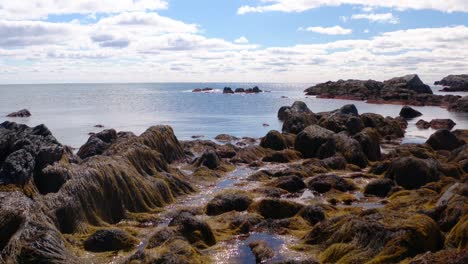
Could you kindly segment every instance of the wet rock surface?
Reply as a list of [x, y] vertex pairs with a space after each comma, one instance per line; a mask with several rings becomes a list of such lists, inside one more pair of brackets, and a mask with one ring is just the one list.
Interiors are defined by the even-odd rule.
[[[169, 126], [154, 126], [140, 135], [108, 129], [92, 135], [76, 154], [69, 148], [59, 143], [45, 126], [29, 127], [9, 122], [0, 125], [0, 262], [12, 263], [309, 263], [464, 263], [466, 258], [468, 149], [468, 132], [460, 127], [456, 130], [439, 129], [424, 144], [400, 144], [408, 124], [403, 117], [386, 117], [371, 113], [359, 113], [354, 105], [350, 104], [329, 112], [314, 113], [301, 101], [280, 110], [278, 114], [289, 132], [270, 131], [262, 139], [244, 138], [222, 135], [215, 141], [197, 139], [179, 142]], [[424, 94], [426, 87], [412, 78], [403, 78], [384, 83], [354, 82], [355, 95], [368, 98], [370, 89], [395, 89]]]
[[313, 95], [322, 98], [330, 98], [354, 100], [364, 100], [370, 103], [385, 104], [396, 104], [422, 106], [427, 105], [447, 107], [452, 111], [462, 111], [466, 112], [466, 107], [458, 107], [454, 104], [462, 97], [451, 95], [434, 95], [430, 87], [422, 82], [420, 78], [415, 74], [394, 78], [381, 82], [370, 80], [341, 80], [334, 82], [330, 81], [325, 83], [318, 84], [305, 90], [306, 95]]

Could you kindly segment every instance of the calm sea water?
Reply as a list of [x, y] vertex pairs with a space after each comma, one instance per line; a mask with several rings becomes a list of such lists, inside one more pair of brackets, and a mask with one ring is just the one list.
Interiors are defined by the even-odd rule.
[[[31, 125], [45, 124], [63, 144], [79, 147], [87, 140], [89, 132], [97, 132], [102, 130], [93, 126], [99, 124], [122, 131], [130, 131], [140, 134], [150, 126], [160, 124], [172, 125], [179, 139], [188, 139], [195, 135], [202, 135], [209, 140], [222, 133], [226, 133], [239, 136], [262, 137], [271, 129], [281, 130], [281, 125], [276, 116], [278, 109], [284, 105], [290, 105], [297, 100], [305, 101], [311, 110], [318, 112], [332, 110], [353, 102], [361, 113], [372, 112], [394, 117], [398, 115], [402, 106], [388, 105], [375, 105], [354, 101], [320, 99], [304, 96], [303, 91], [310, 84], [248, 83], [154, 83], [152, 84], [58, 84], [36, 85], [0, 85], [0, 121], [8, 120]], [[452, 113], [437, 107], [414, 107], [424, 114], [421, 118], [429, 121], [434, 118], [450, 118], [458, 124], [455, 128], [468, 128], [468, 113]], [[240, 94], [230, 95], [221, 94], [223, 86], [238, 87], [251, 87], [255, 85], [271, 92], [245, 95]], [[414, 126], [417, 119], [410, 122], [406, 142], [422, 142], [434, 131], [430, 130], [419, 130]], [[33, 112], [30, 118], [6, 118], [7, 113], [25, 108]], [[192, 93], [191, 89], [209, 87], [219, 89], [212, 93]], [[265, 128], [263, 124], [270, 124]]]

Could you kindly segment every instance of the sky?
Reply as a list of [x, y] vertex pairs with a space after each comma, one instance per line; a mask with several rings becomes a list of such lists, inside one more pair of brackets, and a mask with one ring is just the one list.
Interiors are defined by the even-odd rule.
[[384, 80], [395, 76], [416, 73], [428, 84], [447, 75], [468, 73], [468, 0], [216, 0], [0, 0], [0, 84], [20, 83], [181, 82], [288, 82], [311, 83], [342, 79], [369, 79]]

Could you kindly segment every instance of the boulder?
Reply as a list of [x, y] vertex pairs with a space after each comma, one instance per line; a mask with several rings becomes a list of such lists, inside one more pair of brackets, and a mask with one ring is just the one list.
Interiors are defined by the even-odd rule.
[[365, 113], [361, 115], [361, 118], [364, 123], [365, 127], [375, 128], [379, 133], [382, 137], [394, 139], [404, 137], [405, 131], [402, 127], [398, 121], [393, 118], [389, 117], [384, 118], [384, 117], [378, 114], [370, 113]]
[[381, 159], [381, 158], [380, 136], [376, 129], [371, 128], [367, 128], [352, 137], [361, 145], [361, 148], [363, 152], [366, 156], [368, 160], [372, 161], [376, 161]]
[[269, 219], [280, 219], [289, 218], [295, 216], [304, 206], [300, 204], [290, 201], [278, 199], [267, 198], [258, 202], [256, 206], [258, 213], [262, 216]]
[[304, 130], [305, 128], [309, 126], [317, 123], [317, 121], [315, 117], [312, 113], [305, 113], [301, 114], [295, 114], [289, 115], [287, 119], [284, 122], [282, 128], [283, 133], [288, 133], [297, 134]]
[[365, 127], [363, 121], [358, 117], [353, 116], [349, 118], [348, 118], [346, 122], [346, 131], [351, 134], [353, 135], [362, 131]]
[[314, 225], [319, 222], [324, 220], [326, 218], [323, 210], [320, 206], [310, 205], [305, 207], [300, 211], [299, 215], [310, 224]]
[[364, 190], [364, 194], [369, 195], [371, 195], [379, 197], [386, 197], [391, 190], [394, 186], [394, 182], [390, 179], [384, 178], [386, 179], [378, 179], [374, 180], [367, 184]]
[[291, 193], [294, 193], [304, 189], [306, 186], [304, 182], [300, 177], [294, 175], [292, 176], [284, 176], [277, 179], [272, 182], [272, 186], [285, 190]]
[[321, 158], [325, 158], [330, 157], [334, 155], [336, 151], [336, 145], [333, 132], [317, 125], [312, 125], [307, 127], [301, 132], [296, 136], [295, 144], [294, 148], [298, 151], [301, 152], [304, 158], [312, 158], [316, 157]]
[[291, 115], [297, 114], [312, 113], [312, 112], [307, 106], [304, 102], [300, 101], [295, 101], [291, 107], [285, 106], [281, 107], [278, 113], [278, 119], [283, 121], [285, 120]]
[[312, 190], [321, 193], [325, 193], [333, 189], [343, 192], [351, 191], [357, 189], [352, 183], [345, 179], [334, 174], [319, 174], [310, 179], [307, 183], [307, 187]]
[[120, 250], [129, 250], [136, 246], [138, 241], [133, 237], [124, 231], [116, 229], [106, 230], [99, 230], [94, 233], [84, 241], [84, 246], [85, 250], [95, 252], [117, 251]]
[[455, 122], [450, 119], [432, 119], [430, 123], [431, 128], [438, 130], [439, 129], [446, 129], [451, 130], [456, 124]]
[[358, 111], [355, 105], [353, 104], [343, 105], [339, 110], [336, 111], [340, 114], [345, 115], [359, 116]]
[[200, 167], [200, 166], [204, 166], [210, 169], [215, 169], [219, 167], [221, 162], [216, 152], [214, 151], [208, 151], [204, 153], [203, 152], [202, 156], [195, 160], [195, 166]]
[[430, 182], [438, 181], [440, 176], [437, 169], [437, 165], [436, 161], [428, 159], [422, 159], [410, 156], [406, 157], [398, 158], [391, 162], [387, 171], [385, 177], [393, 180], [400, 186], [406, 189], [417, 189]]
[[7, 115], [7, 117], [20, 117], [18, 118], [30, 117], [31, 115], [30, 111], [26, 109], [23, 109], [16, 112], [13, 112]]
[[245, 89], [243, 88], [236, 88], [235, 91], [235, 93], [244, 93], [245, 91]]
[[397, 88], [398, 89], [405, 89], [416, 92], [416, 93], [433, 94], [433, 93], [430, 87], [422, 82], [418, 75], [414, 74], [410, 74], [402, 77], [398, 77], [390, 79], [391, 80], [384, 81], [384, 88], [393, 89]]
[[271, 152], [273, 153], [269, 153], [261, 160], [265, 162], [283, 163], [287, 163], [301, 159], [301, 155], [302, 154], [297, 151], [289, 149], [284, 149], [286, 150]]
[[83, 159], [102, 154], [111, 146], [111, 144], [115, 143], [117, 139], [117, 132], [113, 129], [108, 129], [110, 130], [105, 130], [96, 134], [91, 135], [87, 142], [78, 150], [77, 155]]
[[276, 150], [282, 150], [287, 148], [288, 146], [286, 140], [280, 132], [274, 130], [270, 130], [265, 137], [263, 137], [260, 143], [260, 146], [271, 149]]
[[460, 112], [468, 112], [468, 96], [465, 96], [448, 105], [448, 109], [449, 111]]
[[223, 90], [223, 94], [234, 94], [234, 91], [229, 87], [225, 87]]
[[196, 217], [191, 214], [187, 212], [182, 212], [172, 219], [169, 224], [169, 227], [176, 227], [181, 234], [183, 236], [192, 244], [196, 244], [201, 242], [207, 246], [212, 246], [216, 244], [216, 239], [212, 230], [209, 225], [205, 222], [196, 218]]
[[253, 201], [248, 194], [242, 191], [227, 191], [218, 195], [217, 195], [207, 204], [206, 209], [206, 215], [218, 215], [226, 212], [233, 211], [245, 211], [250, 205]]
[[339, 153], [331, 157], [320, 160], [318, 165], [329, 169], [336, 170], [342, 170], [346, 169], [347, 163], [347, 162], [343, 155]]
[[358, 166], [362, 168], [366, 167], [368, 163], [368, 159], [362, 150], [360, 143], [356, 140], [348, 136], [344, 131], [333, 136], [336, 146], [336, 150], [342, 154], [346, 158], [347, 162]]
[[422, 113], [408, 106], [404, 106], [401, 110], [399, 114], [399, 116], [404, 118], [406, 119], [410, 119], [421, 116], [422, 114]]
[[252, 252], [255, 257], [255, 262], [258, 263], [265, 263], [270, 259], [274, 257], [275, 253], [268, 245], [265, 241], [254, 241], [249, 243], [249, 246]]
[[451, 132], [449, 130], [443, 129], [437, 131], [429, 137], [429, 139], [425, 142], [429, 145], [435, 150], [447, 150], [451, 151], [465, 144], [465, 142], [457, 137]]

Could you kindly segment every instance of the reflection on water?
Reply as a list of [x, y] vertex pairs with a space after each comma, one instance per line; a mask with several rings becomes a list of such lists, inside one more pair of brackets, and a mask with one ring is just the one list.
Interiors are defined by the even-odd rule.
[[[223, 133], [239, 136], [261, 137], [271, 129], [281, 130], [281, 124], [276, 117], [278, 109], [284, 105], [290, 105], [297, 100], [305, 101], [313, 112], [329, 111], [340, 107], [345, 104], [354, 103], [361, 113], [372, 112], [390, 116], [397, 116], [402, 106], [394, 105], [373, 105], [355, 101], [320, 99], [304, 96], [303, 90], [310, 85], [304, 84], [246, 84], [161, 83], [157, 84], [70, 84], [36, 85], [0, 85], [0, 121], [9, 120], [32, 125], [45, 124], [49, 127], [60, 142], [77, 148], [87, 140], [89, 132], [96, 132], [101, 130], [93, 127], [97, 124], [103, 124], [106, 128], [143, 133], [150, 125], [163, 124], [171, 125], [180, 139], [188, 139], [193, 135], [204, 135], [207, 140]], [[456, 128], [468, 128], [468, 113], [451, 113], [438, 107], [414, 107], [425, 115], [420, 118], [428, 120], [435, 118], [452, 118], [457, 124]], [[256, 85], [270, 93], [225, 95], [219, 92], [226, 85], [233, 87], [250, 87]], [[420, 130], [415, 127], [416, 119], [409, 122], [408, 141], [422, 141], [434, 131], [430, 130]], [[5, 118], [5, 114], [27, 107], [34, 116], [24, 119]], [[196, 93], [188, 92], [193, 89], [207, 86], [220, 89], [212, 93]], [[270, 127], [263, 127], [264, 122]]]

